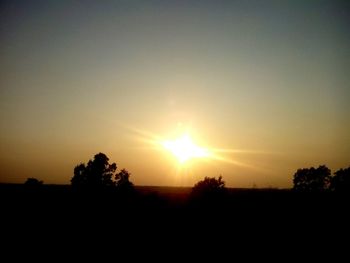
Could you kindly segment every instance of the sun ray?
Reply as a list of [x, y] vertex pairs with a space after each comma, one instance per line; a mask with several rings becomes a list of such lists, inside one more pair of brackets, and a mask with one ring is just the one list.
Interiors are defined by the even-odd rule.
[[186, 163], [192, 159], [198, 159], [218, 161], [249, 169], [263, 171], [264, 169], [254, 164], [250, 164], [239, 161], [236, 159], [225, 156], [225, 155], [236, 154], [277, 154], [277, 153], [258, 150], [232, 149], [228, 148], [220, 148], [200, 147], [194, 142], [189, 134], [188, 129], [180, 136], [174, 139], [167, 139], [155, 133], [154, 133], [136, 128], [123, 126], [136, 135], [136, 139], [147, 145], [141, 149], [168, 151], [178, 160], [178, 169], [183, 170]]
[[254, 150], [236, 149], [226, 149], [216, 148], [212, 148], [211, 150], [212, 152], [221, 153], [226, 153], [249, 154], [261, 154], [268, 155], [273, 154], [277, 154], [279, 153], [273, 152], [264, 151], [258, 150]]

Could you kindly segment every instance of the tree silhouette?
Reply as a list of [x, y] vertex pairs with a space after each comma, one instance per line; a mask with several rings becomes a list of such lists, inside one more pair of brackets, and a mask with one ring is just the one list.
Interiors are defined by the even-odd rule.
[[346, 192], [350, 193], [350, 167], [347, 168], [338, 170], [333, 174], [336, 174], [332, 177], [330, 186], [331, 190], [338, 192], [342, 192], [342, 193]]
[[118, 189], [122, 191], [128, 191], [131, 189], [133, 189], [133, 185], [129, 180], [130, 174], [126, 169], [122, 169], [120, 172], [115, 175], [116, 184], [117, 188]]
[[41, 186], [43, 185], [43, 181], [39, 180], [35, 178], [29, 178], [25, 181], [24, 185], [30, 187], [36, 187]]
[[110, 187], [115, 185], [115, 183], [112, 179], [112, 177], [117, 168], [116, 163], [109, 164], [109, 159], [104, 153], [99, 153], [94, 156], [94, 159], [89, 161], [86, 166], [83, 162], [74, 168], [74, 175], [71, 180], [72, 186], [76, 188], [95, 188]]
[[[109, 164], [109, 159], [104, 153], [99, 153], [95, 155], [93, 160], [89, 160], [87, 164], [81, 163], [77, 165], [74, 169], [74, 174], [71, 180], [72, 187], [76, 189], [84, 189], [88, 190], [95, 189], [114, 189], [118, 192], [123, 195], [127, 195], [134, 192], [134, 188], [133, 184], [129, 181], [130, 173], [125, 169], [123, 169], [119, 172], [115, 174], [117, 167], [116, 163]], [[113, 181], [113, 175], [116, 178]]]
[[82, 186], [86, 186], [87, 184], [87, 182], [86, 167], [84, 163], [82, 163], [78, 165], [74, 168], [74, 175], [71, 180], [71, 182], [72, 186], [77, 187]]
[[222, 176], [219, 176], [218, 179], [214, 178], [206, 177], [202, 180], [196, 183], [192, 189], [191, 194], [192, 199], [202, 200], [204, 201], [213, 200], [217, 200], [222, 198], [226, 195], [227, 191], [226, 186], [225, 188], [225, 183], [222, 179]]
[[309, 168], [298, 169], [294, 176], [293, 182], [294, 184], [293, 190], [304, 192], [319, 192], [328, 189], [331, 177], [330, 176], [331, 172], [329, 168], [328, 168], [324, 165], [323, 165], [316, 168], [313, 167]]

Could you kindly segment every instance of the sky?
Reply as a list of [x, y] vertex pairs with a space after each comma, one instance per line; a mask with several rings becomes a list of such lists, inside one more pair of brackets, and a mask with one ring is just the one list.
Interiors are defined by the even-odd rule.
[[[29, 177], [35, 177], [51, 184], [69, 184], [75, 165], [90, 160], [96, 153], [103, 152], [120, 168], [125, 168], [131, 172], [131, 181], [137, 185], [191, 186], [206, 176], [222, 176], [228, 187], [291, 187], [293, 175], [297, 169], [325, 164], [333, 171], [350, 165], [350, 19], [350, 1], [132, 1], [14, 1], [0, 1], [0, 182], [22, 183]], [[212, 157], [191, 159], [183, 165], [162, 146], [161, 141], [178, 138], [187, 133], [196, 144], [212, 151]]]

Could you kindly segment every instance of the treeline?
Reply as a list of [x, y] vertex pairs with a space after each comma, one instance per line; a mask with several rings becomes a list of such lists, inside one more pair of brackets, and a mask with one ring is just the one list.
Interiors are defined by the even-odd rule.
[[[129, 194], [134, 192], [134, 186], [130, 179], [130, 174], [125, 168], [118, 171], [116, 163], [109, 163], [109, 158], [103, 153], [99, 153], [86, 163], [79, 163], [74, 169], [74, 174], [71, 180], [71, 185], [74, 190], [79, 191], [113, 191], [125, 194]], [[340, 169], [332, 175], [330, 170], [326, 165], [322, 165], [317, 168], [313, 168], [315, 167], [298, 169], [293, 177], [293, 186], [292, 190], [298, 192], [323, 192], [328, 191], [344, 193], [350, 192], [350, 167], [344, 169]], [[211, 197], [225, 196], [227, 190], [221, 176], [218, 179], [207, 177], [195, 184], [192, 190], [191, 197], [196, 198], [206, 196]], [[24, 185], [31, 187], [38, 187], [44, 183], [35, 178], [28, 178]]]
[[331, 176], [331, 171], [326, 165], [322, 165], [317, 168], [312, 167], [308, 168], [298, 169], [293, 178], [293, 190], [303, 192], [317, 192], [332, 191], [344, 193], [349, 192], [350, 188], [350, 167], [344, 169], [340, 169]]

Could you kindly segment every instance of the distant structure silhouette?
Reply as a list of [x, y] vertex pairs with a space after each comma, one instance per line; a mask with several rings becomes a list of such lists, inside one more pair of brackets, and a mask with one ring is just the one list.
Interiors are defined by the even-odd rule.
[[317, 168], [311, 167], [312, 168], [308, 168], [298, 169], [297, 171], [294, 175], [293, 184], [294, 182], [293, 190], [303, 192], [319, 192], [327, 190], [329, 186], [331, 178], [330, 174], [332, 174], [330, 170], [327, 166], [323, 165]]

